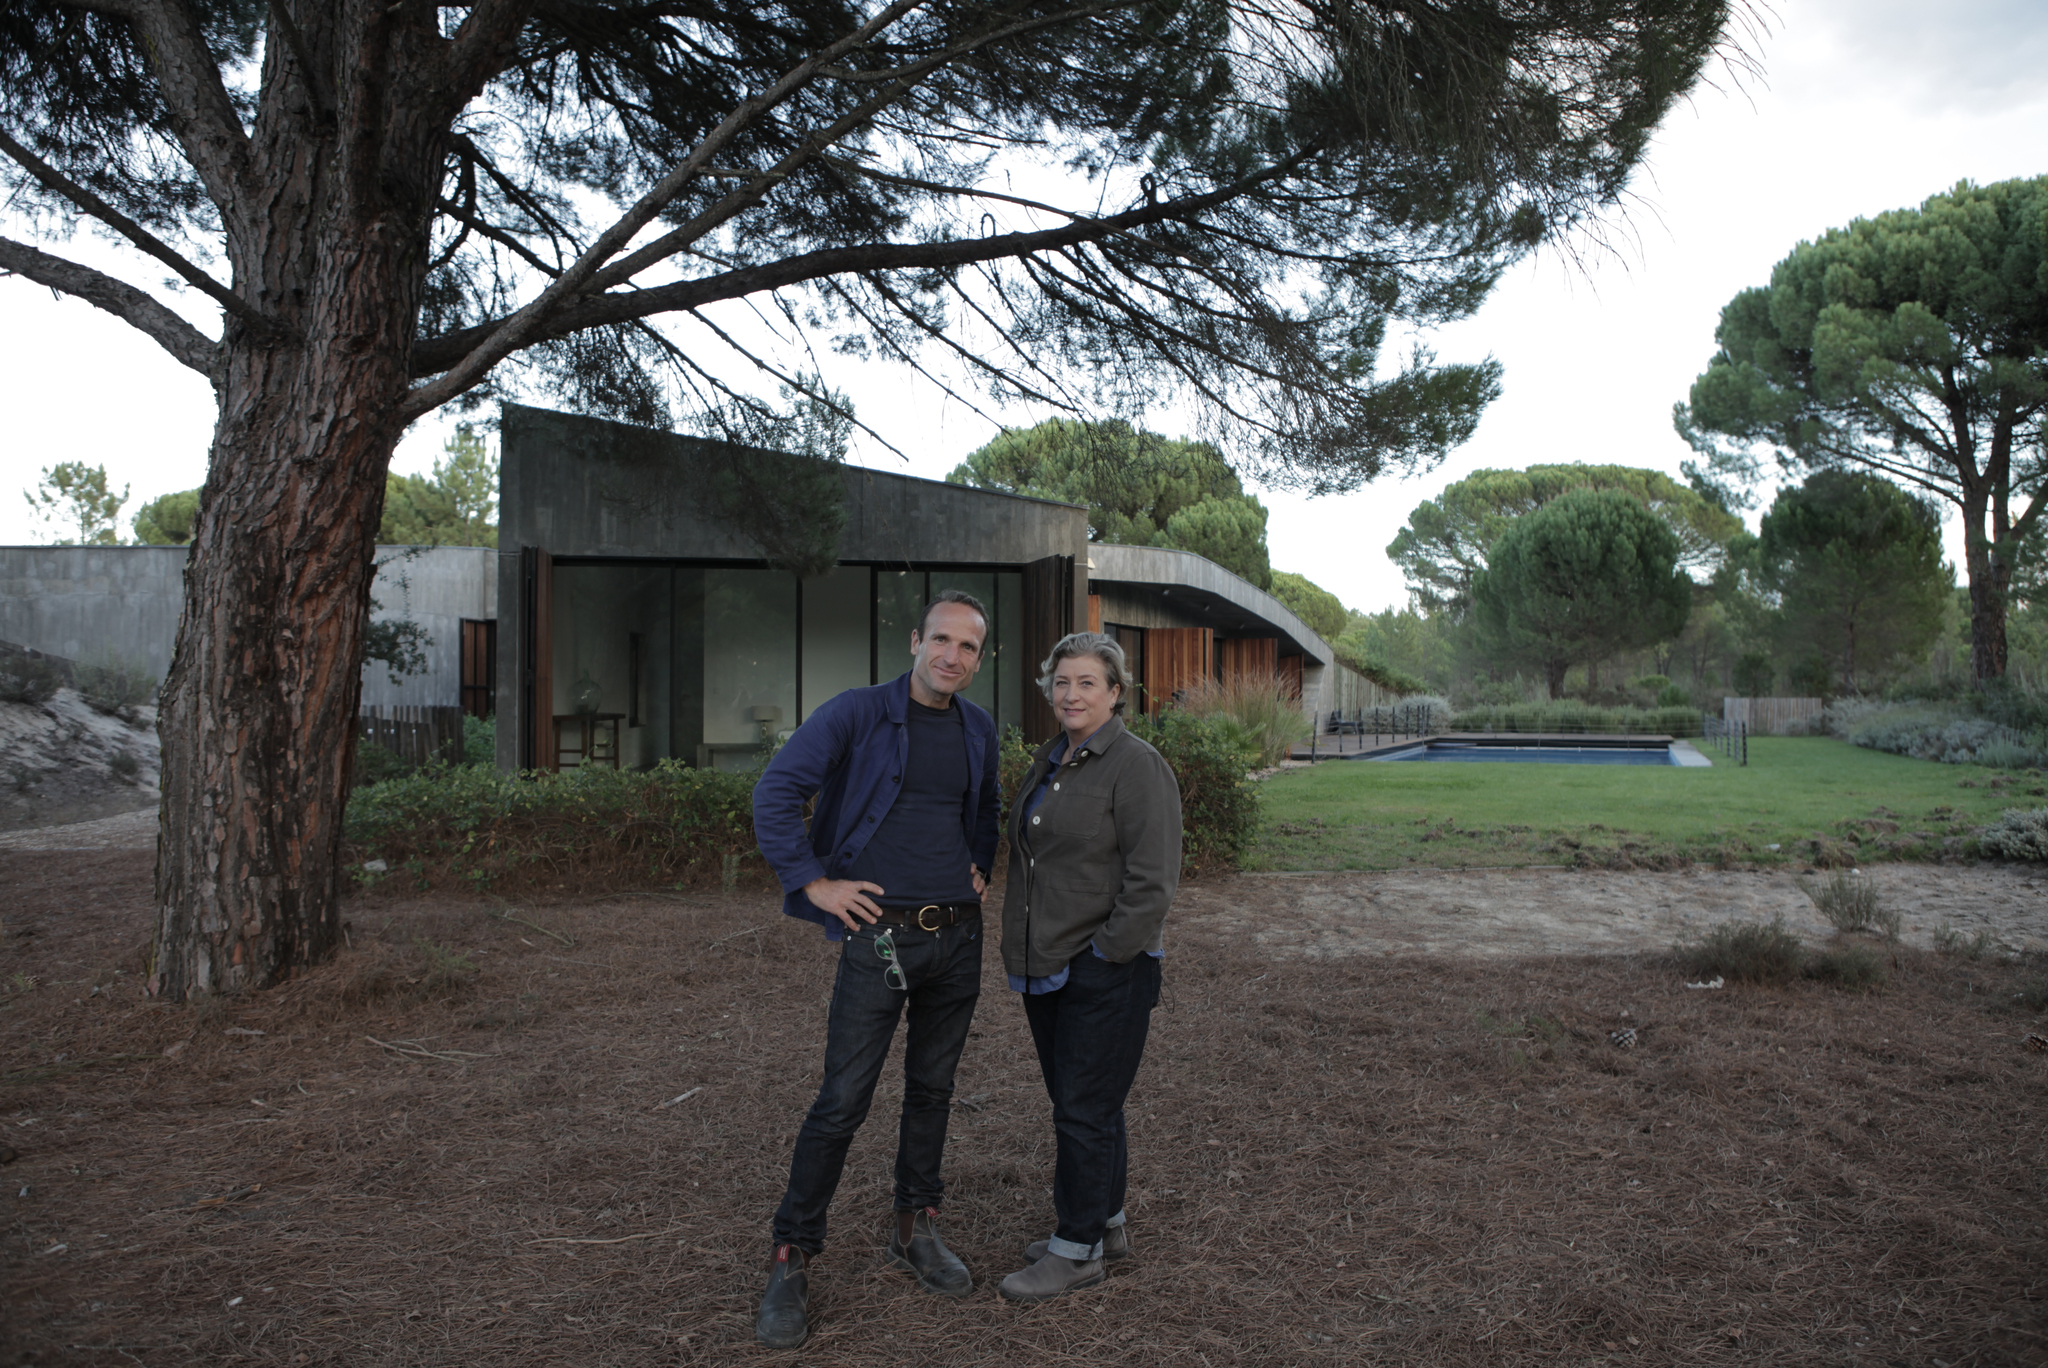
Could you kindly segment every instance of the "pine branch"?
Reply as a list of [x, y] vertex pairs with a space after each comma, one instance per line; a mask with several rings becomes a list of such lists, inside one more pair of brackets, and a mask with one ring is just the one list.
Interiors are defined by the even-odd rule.
[[220, 378], [218, 344], [145, 292], [91, 268], [41, 252], [30, 245], [0, 237], [0, 272], [16, 274], [99, 307], [148, 335], [175, 358], [218, 385]]
[[48, 188], [121, 234], [146, 254], [166, 264], [188, 282], [259, 333], [270, 333], [274, 324], [248, 302], [91, 191], [69, 179], [0, 129], [0, 150], [20, 164]]

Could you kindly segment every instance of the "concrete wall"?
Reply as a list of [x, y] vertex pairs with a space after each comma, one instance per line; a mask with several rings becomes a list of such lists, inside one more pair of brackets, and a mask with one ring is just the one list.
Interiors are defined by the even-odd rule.
[[[76, 660], [92, 661], [109, 655], [141, 663], [160, 680], [170, 668], [182, 606], [182, 577], [188, 554], [184, 547], [0, 547], [0, 639]], [[382, 606], [377, 619], [409, 616], [424, 626], [434, 642], [427, 652], [428, 670], [394, 687], [381, 664], [365, 670], [364, 704], [453, 704], [459, 701], [459, 620], [496, 617], [495, 552], [485, 548], [377, 548], [380, 567], [373, 594]]]

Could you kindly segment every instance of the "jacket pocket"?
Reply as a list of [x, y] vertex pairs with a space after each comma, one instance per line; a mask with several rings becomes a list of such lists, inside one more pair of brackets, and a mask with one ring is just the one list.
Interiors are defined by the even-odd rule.
[[1064, 837], [1094, 838], [1105, 826], [1109, 806], [1107, 795], [1077, 792], [1063, 796], [1060, 802], [1042, 804], [1038, 815], [1043, 816], [1045, 828]]

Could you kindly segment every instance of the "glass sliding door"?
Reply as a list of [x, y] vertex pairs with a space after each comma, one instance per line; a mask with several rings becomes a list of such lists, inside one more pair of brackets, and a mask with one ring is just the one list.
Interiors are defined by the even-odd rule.
[[843, 691], [873, 683], [872, 571], [864, 566], [841, 566], [826, 574], [802, 582], [801, 716], [789, 718], [790, 725], [807, 718], [819, 705]]

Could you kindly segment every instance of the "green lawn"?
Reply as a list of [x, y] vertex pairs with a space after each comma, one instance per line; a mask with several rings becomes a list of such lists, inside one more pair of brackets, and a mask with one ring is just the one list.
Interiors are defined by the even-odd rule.
[[1750, 765], [1741, 768], [1716, 753], [1713, 768], [1339, 762], [1283, 771], [1266, 781], [1260, 840], [1244, 867], [1259, 870], [1359, 869], [1576, 864], [1610, 867], [1674, 867], [1685, 862], [1814, 862], [1831, 865], [1890, 859], [1915, 860], [1974, 850], [1973, 832], [2010, 807], [2041, 807], [2048, 793], [2039, 771], [2005, 772], [1907, 759], [1821, 738], [1757, 738], [1750, 741]]

